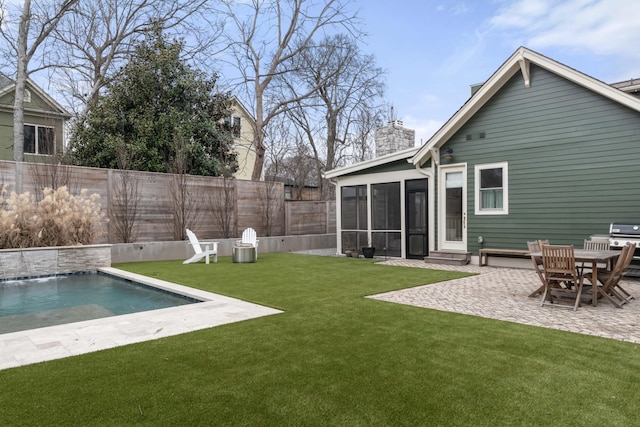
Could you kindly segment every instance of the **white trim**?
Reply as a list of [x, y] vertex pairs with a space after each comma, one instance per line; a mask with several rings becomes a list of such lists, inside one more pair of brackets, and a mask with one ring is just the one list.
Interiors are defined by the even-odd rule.
[[[467, 250], [467, 224], [468, 220], [467, 207], [467, 163], [458, 163], [460, 164], [443, 165], [438, 168], [438, 249], [443, 250]], [[462, 213], [463, 217], [462, 234], [462, 242], [450, 242], [445, 240], [446, 234], [446, 183], [445, 172], [462, 172]]]
[[[49, 114], [54, 114], [66, 120], [71, 118], [72, 116], [66, 109], [35, 83], [34, 81], [27, 77], [25, 84], [25, 90], [30, 86], [33, 91], [43, 100], [51, 107], [59, 111], [55, 111], [43, 110], [44, 113]], [[14, 81], [9, 85], [0, 90], [0, 97], [6, 94], [10, 93], [15, 90], [15, 81]], [[35, 109], [30, 110], [33, 111], [38, 112], [40, 110]]]
[[[474, 183], [475, 205], [475, 215], [508, 215], [509, 211], [508, 171], [508, 162], [496, 162], [498, 163], [476, 164], [474, 167]], [[503, 208], [491, 210], [488, 209], [482, 210], [480, 204], [481, 199], [480, 194], [480, 171], [486, 169], [492, 169], [495, 168], [502, 168], [503, 172]]]
[[523, 73], [523, 83], [525, 87], [529, 87], [529, 70], [532, 63], [564, 78], [636, 111], [640, 112], [640, 99], [621, 90], [526, 48], [520, 47], [501, 66], [463, 106], [425, 143], [409, 161], [416, 165], [424, 163], [431, 155], [431, 150], [442, 145], [471, 118], [485, 104], [490, 100], [493, 96], [513, 75], [519, 71]]
[[[55, 154], [57, 146], [56, 144], [57, 140], [56, 135], [56, 126], [38, 124], [28, 123], [24, 123], [22, 127], [31, 126], [35, 128], [34, 136], [35, 135], [34, 145], [36, 153], [35, 151], [34, 153], [30, 152], [24, 151], [25, 154], [45, 156], [51, 156]], [[41, 153], [37, 152], [39, 144], [38, 143], [38, 128], [45, 128], [53, 130], [53, 154]]]
[[389, 163], [394, 161], [406, 159], [409, 160], [418, 151], [418, 147], [411, 147], [413, 148], [403, 150], [352, 165], [339, 168], [324, 172], [323, 176], [326, 179], [334, 178], [368, 169], [377, 166]]
[[371, 237], [372, 228], [371, 217], [371, 185], [394, 182], [400, 182], [401, 199], [401, 257], [406, 259], [406, 229], [405, 182], [408, 180], [427, 179], [427, 192], [428, 226], [429, 228], [428, 239], [428, 247], [429, 251], [434, 251], [435, 239], [433, 231], [435, 226], [435, 199], [436, 195], [433, 175], [431, 171], [414, 169], [405, 170], [362, 175], [346, 176], [340, 179], [336, 185], [336, 247], [338, 253], [342, 253], [342, 241], [341, 236], [342, 232], [341, 215], [341, 187], [363, 185], [367, 185], [367, 212], [369, 224], [369, 237]]

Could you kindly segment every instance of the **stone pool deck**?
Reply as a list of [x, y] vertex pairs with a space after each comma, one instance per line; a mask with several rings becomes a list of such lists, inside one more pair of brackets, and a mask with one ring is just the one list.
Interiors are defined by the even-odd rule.
[[[185, 294], [205, 301], [205, 302], [80, 322], [9, 333], [0, 335], [0, 370], [82, 354], [139, 342], [147, 341], [277, 313], [282, 311], [239, 300], [146, 277], [144, 281], [159, 287]], [[126, 273], [133, 280], [140, 276]]]

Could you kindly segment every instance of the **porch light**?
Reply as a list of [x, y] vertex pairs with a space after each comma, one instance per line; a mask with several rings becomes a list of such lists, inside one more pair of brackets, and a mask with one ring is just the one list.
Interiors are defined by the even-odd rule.
[[442, 159], [448, 161], [452, 161], [454, 157], [454, 154], [452, 149], [451, 148], [447, 148], [442, 154]]

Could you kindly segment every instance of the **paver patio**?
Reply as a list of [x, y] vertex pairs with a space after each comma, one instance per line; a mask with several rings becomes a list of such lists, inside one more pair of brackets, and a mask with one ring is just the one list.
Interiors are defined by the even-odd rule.
[[625, 289], [638, 298], [620, 309], [606, 302], [600, 302], [596, 308], [585, 302], [576, 312], [565, 308], [540, 306], [541, 297], [529, 298], [529, 294], [540, 286], [539, 278], [533, 270], [512, 268], [482, 267], [475, 265], [456, 266], [428, 264], [421, 260], [385, 260], [382, 264], [420, 268], [428, 268], [442, 270], [451, 270], [478, 273], [478, 275], [469, 277], [370, 296], [370, 298], [414, 306], [483, 317], [609, 338], [629, 342], [640, 343], [640, 281], [633, 279], [625, 279], [620, 283]]

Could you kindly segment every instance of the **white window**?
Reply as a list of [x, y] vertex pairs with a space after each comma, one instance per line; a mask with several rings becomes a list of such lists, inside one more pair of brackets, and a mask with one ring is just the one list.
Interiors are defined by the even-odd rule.
[[37, 125], [28, 125], [24, 124], [24, 153], [47, 155], [53, 155], [55, 152], [55, 131], [53, 127]]
[[225, 117], [225, 123], [231, 128], [232, 132], [234, 138], [240, 138], [241, 134], [241, 117], [235, 116]]
[[475, 215], [503, 215], [508, 214], [508, 162], [478, 165], [475, 166]]

